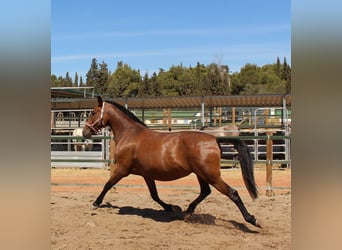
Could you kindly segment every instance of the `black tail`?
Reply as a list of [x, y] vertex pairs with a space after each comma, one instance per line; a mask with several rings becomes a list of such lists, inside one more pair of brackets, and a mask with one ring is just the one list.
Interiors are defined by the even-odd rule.
[[247, 189], [252, 199], [256, 199], [258, 197], [258, 193], [257, 188], [254, 177], [253, 160], [252, 156], [245, 142], [241, 140], [233, 138], [219, 138], [221, 137], [217, 138], [217, 143], [232, 143], [238, 152], [238, 155], [240, 163], [244, 182]]

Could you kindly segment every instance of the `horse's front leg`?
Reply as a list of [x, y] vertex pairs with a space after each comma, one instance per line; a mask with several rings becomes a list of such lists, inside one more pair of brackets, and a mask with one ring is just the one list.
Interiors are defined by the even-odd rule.
[[168, 204], [162, 201], [159, 197], [154, 180], [146, 177], [144, 177], [144, 179], [147, 185], [151, 195], [152, 199], [162, 206], [166, 211], [178, 212], [182, 212], [181, 207], [169, 204]]
[[104, 197], [109, 190], [124, 177], [128, 176], [129, 173], [128, 173], [119, 167], [117, 166], [116, 165], [109, 179], [104, 186], [103, 190], [102, 191], [93, 204], [93, 206], [97, 208], [98, 207], [100, 206], [102, 202]]

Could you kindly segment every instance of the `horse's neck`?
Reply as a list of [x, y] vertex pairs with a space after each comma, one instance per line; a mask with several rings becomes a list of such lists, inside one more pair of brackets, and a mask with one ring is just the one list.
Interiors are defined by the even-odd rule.
[[116, 139], [118, 139], [123, 136], [127, 136], [128, 133], [132, 133], [138, 131], [139, 131], [144, 128], [143, 126], [134, 121], [121, 111], [114, 107], [110, 110], [108, 119], [109, 126], [112, 130]]

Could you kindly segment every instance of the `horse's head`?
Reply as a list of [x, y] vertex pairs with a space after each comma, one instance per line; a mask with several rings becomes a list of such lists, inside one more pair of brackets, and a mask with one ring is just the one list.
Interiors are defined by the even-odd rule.
[[97, 97], [98, 103], [98, 105], [94, 108], [84, 126], [82, 132], [83, 136], [88, 139], [93, 135], [98, 134], [99, 131], [106, 126], [105, 116], [104, 114], [105, 104], [100, 96]]

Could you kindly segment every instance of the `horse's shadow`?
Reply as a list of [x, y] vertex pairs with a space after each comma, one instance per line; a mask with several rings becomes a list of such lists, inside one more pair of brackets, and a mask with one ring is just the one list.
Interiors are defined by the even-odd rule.
[[117, 207], [119, 206], [114, 206], [107, 202], [106, 204], [100, 206], [114, 209], [119, 210], [116, 214], [123, 215], [136, 215], [145, 218], [151, 219], [155, 221], [162, 222], [169, 222], [177, 220], [183, 220], [181, 213], [175, 213], [162, 210], [156, 210], [149, 208], [138, 208], [129, 206]]
[[122, 207], [114, 206], [108, 202], [107, 203], [100, 206], [100, 208], [109, 208], [113, 209], [118, 210], [117, 214], [122, 215], [136, 215], [145, 218], [151, 219], [158, 222], [170, 222], [178, 220], [184, 220], [184, 216], [183, 213], [172, 212], [161, 210], [157, 210], [149, 208], [138, 208], [130, 206], [124, 206]]
[[[134, 215], [139, 216], [145, 218], [151, 219], [158, 222], [165, 222], [165, 223], [174, 221], [181, 220], [187, 223], [200, 224], [221, 226], [216, 223], [216, 217], [212, 215], [208, 214], [201, 214], [195, 213], [197, 214], [187, 215], [182, 212], [172, 212], [161, 210], [157, 210], [149, 208], [138, 208], [130, 206], [124, 206], [122, 207], [114, 206], [108, 202], [100, 206], [100, 208], [106, 208], [118, 210], [117, 214], [122, 215]], [[258, 231], [251, 230], [247, 226], [242, 223], [237, 222], [233, 220], [227, 220], [218, 219], [231, 224], [237, 229], [243, 232], [248, 233], [258, 233]]]

